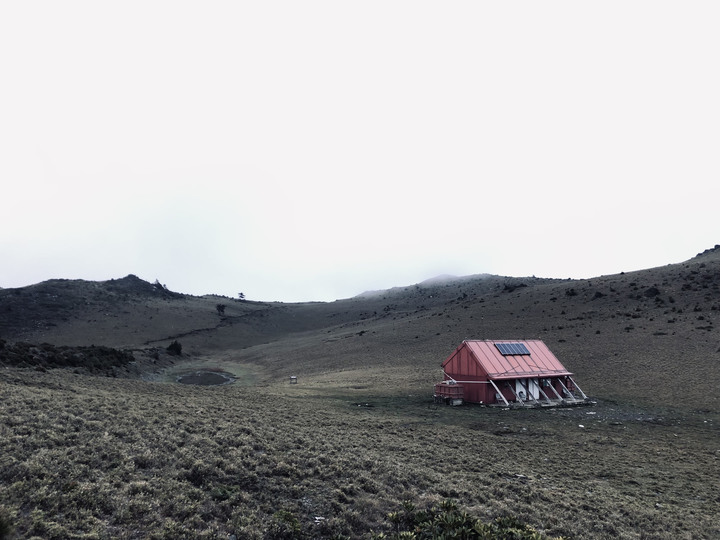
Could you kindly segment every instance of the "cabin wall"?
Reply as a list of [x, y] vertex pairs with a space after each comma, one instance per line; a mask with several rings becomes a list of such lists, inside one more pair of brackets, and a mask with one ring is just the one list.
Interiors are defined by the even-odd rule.
[[[486, 387], [491, 386], [485, 383], [477, 377], [469, 377], [465, 375], [456, 373], [454, 374], [446, 374], [445, 380], [451, 380], [450, 377], [457, 381], [462, 381], [464, 401], [472, 403], [487, 403]], [[476, 383], [471, 381], [479, 381]]]
[[456, 350], [454, 354], [444, 362], [443, 367], [444, 371], [449, 374], [454, 378], [456, 378], [454, 374], [469, 380], [487, 380], [487, 374], [482, 368], [480, 364], [472, 354], [468, 347], [464, 345]]
[[443, 367], [445, 374], [445, 380], [454, 379], [464, 385], [464, 401], [472, 403], [488, 403], [490, 398], [494, 402], [495, 391], [487, 381], [487, 375], [465, 345], [456, 350], [454, 354], [444, 362]]

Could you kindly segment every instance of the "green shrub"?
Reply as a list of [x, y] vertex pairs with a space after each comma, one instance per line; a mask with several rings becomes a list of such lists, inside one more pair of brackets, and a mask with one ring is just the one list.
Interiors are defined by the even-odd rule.
[[176, 356], [180, 356], [182, 353], [182, 345], [176, 340], [174, 340], [167, 348], [167, 352], [172, 355]]
[[392, 531], [387, 534], [381, 533], [372, 536], [373, 540], [414, 540], [443, 538], [448, 539], [477, 540], [550, 540], [546, 536], [512, 516], [500, 517], [492, 522], [487, 524], [459, 509], [455, 502], [447, 500], [442, 502], [436, 507], [425, 510], [417, 511], [414, 505], [408, 501], [404, 502], [401, 510], [389, 513], [388, 518]]
[[284, 539], [293, 540], [301, 537], [301, 526], [299, 521], [293, 513], [285, 510], [279, 510], [274, 515], [268, 531], [267, 538], [280, 540]]
[[13, 532], [14, 528], [12, 524], [12, 519], [8, 511], [0, 507], [0, 540], [5, 540], [10, 538]]

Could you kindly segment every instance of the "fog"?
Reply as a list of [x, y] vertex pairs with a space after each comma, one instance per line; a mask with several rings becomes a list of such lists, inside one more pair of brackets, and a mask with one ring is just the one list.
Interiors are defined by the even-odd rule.
[[214, 3], [130, 2], [114, 5], [74, 2], [5, 3], [0, 9], [0, 177], [3, 181], [0, 221], [0, 287], [19, 287], [51, 278], [111, 279], [132, 273], [180, 292], [285, 301], [332, 300], [371, 290], [410, 285], [443, 273], [583, 278], [680, 262], [719, 242], [716, 209], [719, 189], [720, 105], [718, 6], [714, 3], [628, 2], [590, 5], [566, 2], [496, 4], [400, 2], [347, 5], [330, 2]]

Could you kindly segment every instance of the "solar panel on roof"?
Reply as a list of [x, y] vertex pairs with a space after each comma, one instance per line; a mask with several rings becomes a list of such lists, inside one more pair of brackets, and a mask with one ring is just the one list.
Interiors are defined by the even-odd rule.
[[514, 355], [530, 355], [530, 352], [527, 348], [524, 343], [496, 343], [495, 345], [503, 356]]

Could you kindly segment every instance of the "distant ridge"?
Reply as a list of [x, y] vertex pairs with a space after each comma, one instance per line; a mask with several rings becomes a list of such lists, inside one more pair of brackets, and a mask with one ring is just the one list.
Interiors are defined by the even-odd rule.
[[159, 292], [160, 295], [169, 297], [182, 298], [184, 294], [171, 291], [164, 285], [157, 281], [153, 284], [146, 281], [133, 274], [129, 274], [123, 278], [101, 282], [108, 290], [121, 293], [126, 293], [140, 295], [146, 295], [157, 296]]
[[183, 294], [171, 291], [158, 282], [151, 284], [131, 274], [123, 278], [104, 281], [89, 281], [78, 279], [52, 279], [30, 286], [0, 290], [0, 336], [6, 336], [54, 326], [73, 319], [95, 319], [98, 313], [108, 313], [117, 311], [119, 305], [132, 299], [142, 301], [153, 299], [171, 301], [186, 298]]
[[426, 285], [442, 283], [449, 281], [453, 281], [459, 278], [457, 275], [447, 274], [442, 274], [435, 276], [420, 282], [420, 285]]
[[717, 244], [712, 248], [707, 249], [702, 252], [697, 254], [695, 258], [708, 256], [711, 255], [720, 255], [720, 244]]

